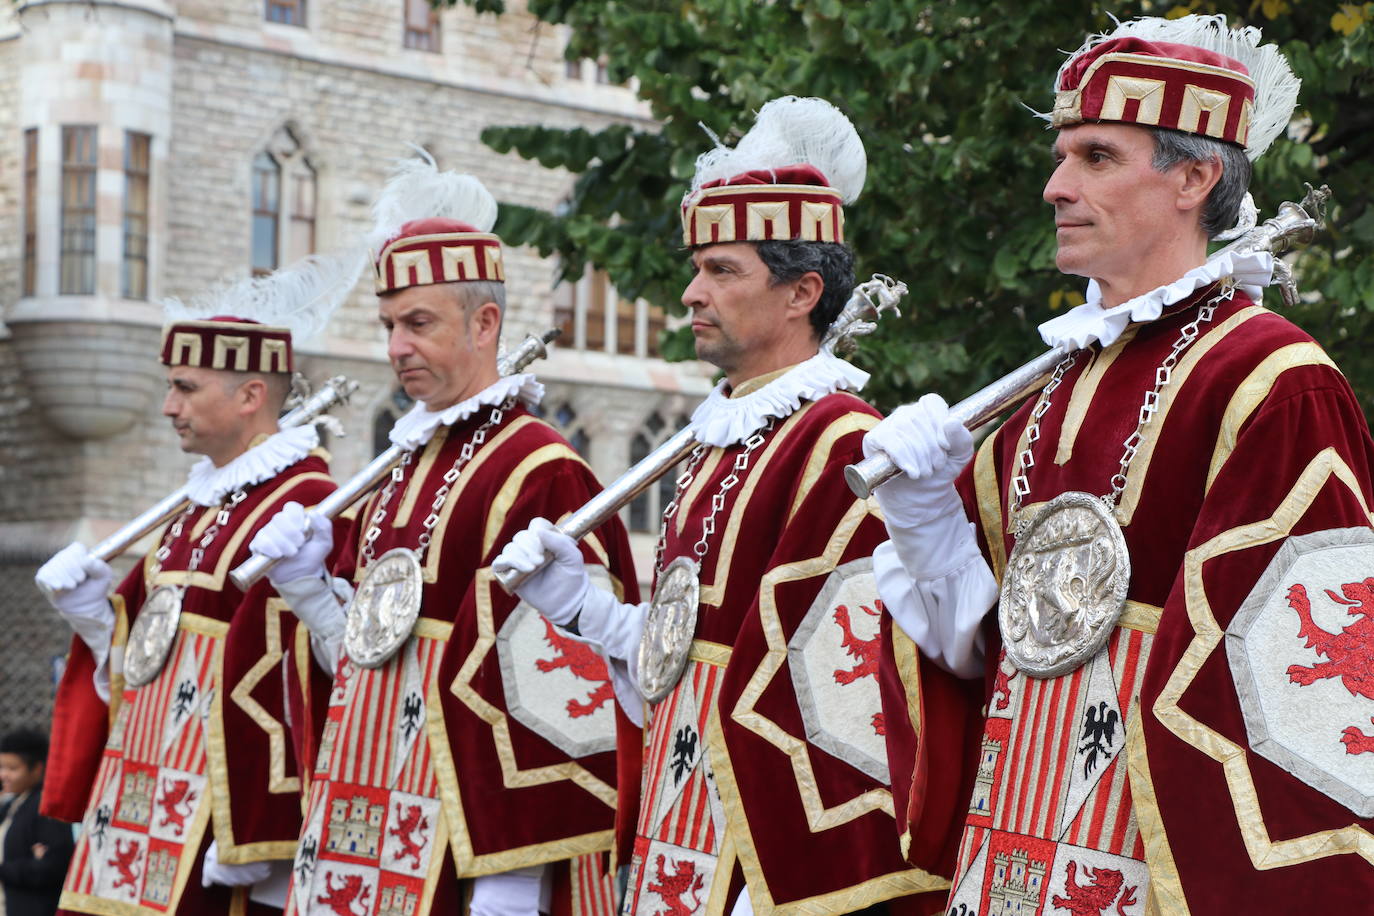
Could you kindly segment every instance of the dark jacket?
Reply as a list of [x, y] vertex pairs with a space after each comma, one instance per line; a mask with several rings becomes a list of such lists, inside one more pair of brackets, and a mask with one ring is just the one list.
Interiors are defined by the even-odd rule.
[[[51, 916], [56, 909], [67, 868], [73, 853], [74, 843], [70, 825], [37, 814], [42, 791], [41, 785], [34, 788], [22, 799], [4, 839], [3, 856], [0, 860], [0, 881], [5, 897], [5, 916]], [[48, 848], [42, 859], [34, 858], [32, 846], [40, 843]], [[0, 806], [0, 822], [7, 816], [10, 803]]]

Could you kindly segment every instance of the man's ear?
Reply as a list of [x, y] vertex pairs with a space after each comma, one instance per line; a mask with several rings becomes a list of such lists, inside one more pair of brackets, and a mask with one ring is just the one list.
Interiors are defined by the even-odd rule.
[[246, 416], [259, 412], [267, 402], [269, 393], [267, 381], [257, 377], [252, 377], [241, 384], [237, 390], [236, 395], [239, 401], [240, 413]]
[[475, 346], [479, 348], [495, 347], [499, 339], [502, 318], [500, 306], [493, 302], [488, 301], [474, 309], [469, 318], [469, 330]]
[[824, 290], [824, 282], [819, 273], [811, 271], [804, 274], [792, 283], [792, 295], [787, 305], [787, 311], [788, 317], [807, 317], [816, 306]]
[[1178, 209], [1185, 211], [1199, 209], [1205, 205], [1209, 194], [1219, 181], [1223, 173], [1223, 166], [1219, 157], [1215, 157], [1205, 160], [1186, 160], [1178, 165], [1180, 169], [1177, 202]]

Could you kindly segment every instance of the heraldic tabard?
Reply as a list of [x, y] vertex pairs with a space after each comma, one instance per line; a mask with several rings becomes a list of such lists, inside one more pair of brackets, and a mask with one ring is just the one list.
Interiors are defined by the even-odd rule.
[[[248, 558], [251, 538], [288, 500], [312, 506], [334, 489], [322, 453], [317, 451], [267, 480], [246, 488], [196, 565], [191, 556], [223, 508], [192, 506], [181, 518], [181, 535], [162, 535], [169, 552], [159, 566], [151, 554], [141, 560], [112, 596], [117, 621], [110, 665], [111, 701], [107, 709], [92, 685], [93, 656], [82, 640], [75, 637], [57, 700], [44, 812], [83, 826], [61, 900], [62, 911], [133, 916], [140, 914], [245, 912], [247, 888], [201, 887], [201, 863], [211, 838], [217, 840], [219, 861], [232, 864], [290, 857], [300, 828], [299, 781], [282, 693], [284, 676], [308, 681], [319, 673], [309, 660], [308, 635], [265, 581], [242, 594], [227, 579], [230, 570]], [[183, 589], [165, 661], [146, 672], [152, 679], [137, 688], [124, 683], [128, 636], [151, 592], [169, 586]]]
[[[1315, 774], [1325, 766], [1339, 782], [1356, 783], [1374, 742], [1349, 740], [1374, 714], [1371, 694], [1335, 672], [1341, 650], [1328, 640], [1367, 606], [1371, 570], [1280, 564], [1252, 615], [1237, 614], [1289, 537], [1370, 524], [1371, 444], [1354, 395], [1324, 352], [1299, 329], [1240, 294], [1221, 305], [1173, 369], [1174, 379], [1133, 464], [1117, 509], [1133, 566], [1125, 610], [1104, 649], [1067, 674], [1039, 679], [1017, 669], [1003, 652], [992, 692], [949, 912], [1106, 912], [1135, 916], [1148, 912], [1322, 912], [1348, 909], [1352, 887], [1368, 888], [1369, 813], [1337, 799]], [[1029, 474], [1036, 502], [1066, 491], [1108, 492], [1122, 442], [1137, 425], [1136, 406], [1183, 327], [1217, 290], [1205, 289], [1105, 349], [1082, 352], [1040, 422], [1041, 459]], [[1025, 444], [1029, 402], [984, 444], [959, 484], [993, 571], [1002, 580], [1012, 544], [1006, 515], [1009, 477]], [[1247, 719], [1246, 705], [1267, 710], [1272, 735], [1290, 745], [1285, 766], [1267, 760]], [[1251, 662], [1247, 678], [1236, 677], [1221, 642], [1228, 631]], [[1307, 710], [1301, 727], [1284, 729], [1285, 708]], [[1313, 691], [1325, 691], [1330, 703], [1301, 703]], [[1216, 881], [1219, 863], [1231, 878]]]
[[[292, 916], [344, 913], [385, 915], [457, 912], [457, 879], [570, 859], [574, 912], [610, 913], [610, 884], [601, 861], [611, 844], [616, 797], [615, 710], [609, 674], [591, 648], [550, 628], [536, 612], [505, 594], [490, 573], [489, 564], [504, 544], [535, 517], [561, 518], [600, 489], [588, 467], [549, 426], [519, 405], [507, 406], [454, 479], [422, 559], [420, 616], [394, 655], [376, 667], [365, 667], [343, 654], [328, 701], [286, 912]], [[372, 550], [379, 559], [394, 547], [415, 547], [446, 475], [493, 411], [485, 407], [451, 426], [441, 426], [405, 467]], [[585, 561], [632, 601], [636, 597], [627, 537], [616, 522], [583, 543]], [[381, 496], [374, 494], [363, 506], [343, 542], [335, 573], [358, 584], [370, 570], [363, 538]]]
[[[882, 707], [878, 690], [881, 606], [877, 596], [870, 554], [886, 533], [872, 503], [855, 500], [843, 482], [842, 468], [861, 457], [861, 436], [877, 422], [873, 408], [842, 391], [808, 402], [761, 433], [746, 471], [736, 465], [749, 443], [705, 449], [666, 531], [664, 561], [691, 555], [724, 477], [737, 471], [740, 484], [729, 489], [700, 572], [700, 612], [684, 675], [667, 696], [651, 708], [643, 734], [644, 773], [626, 913], [728, 913], [732, 875], [743, 875], [756, 912], [846, 912], [886, 900], [903, 907], [924, 900], [937, 910], [949, 882], [903, 861], [898, 845], [884, 736], [895, 730], [921, 730], [916, 705], [900, 704], [897, 723]], [[913, 653], [906, 660], [912, 682], [949, 676], [922, 668]], [[949, 817], [935, 832], [952, 833]]]

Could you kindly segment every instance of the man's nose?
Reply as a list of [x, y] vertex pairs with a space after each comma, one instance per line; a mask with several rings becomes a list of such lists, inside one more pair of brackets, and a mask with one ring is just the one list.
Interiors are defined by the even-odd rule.
[[1042, 197], [1049, 204], [1069, 203], [1076, 199], [1076, 189], [1067, 159], [1057, 165], [1048, 180], [1043, 190]]
[[703, 289], [702, 274], [696, 273], [684, 291], [681, 298], [682, 303], [689, 308], [698, 308], [706, 304]]
[[394, 362], [414, 352], [408, 335], [402, 329], [396, 328], [389, 332], [387, 342], [387, 351], [389, 359]]

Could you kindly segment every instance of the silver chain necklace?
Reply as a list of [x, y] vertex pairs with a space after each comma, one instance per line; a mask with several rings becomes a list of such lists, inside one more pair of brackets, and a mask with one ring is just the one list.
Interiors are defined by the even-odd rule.
[[370, 518], [361, 553], [362, 567], [367, 570], [346, 612], [344, 643], [349, 658], [362, 667], [375, 668], [385, 664], [409, 638], [421, 609], [424, 559], [452, 487], [493, 428], [499, 425], [516, 402], [513, 395], [494, 408], [487, 418], [463, 445], [432, 500], [415, 548], [395, 547], [374, 559], [376, 542], [381, 535], [389, 504], [414, 455], [414, 450], [408, 451], [392, 473]]
[[[155, 679], [165, 664], [176, 637], [185, 591], [183, 585], [164, 585], [155, 588], [145, 601], [127, 636], [124, 657], [124, 673], [126, 684], [131, 687], [141, 687]], [[229, 519], [234, 509], [246, 499], [246, 489], [239, 489], [228, 495], [221, 504], [212, 523], [192, 547], [189, 564], [185, 571], [188, 575], [197, 572], [207, 550]], [[172, 545], [182, 537], [185, 524], [200, 507], [192, 503], [169, 527], [153, 557], [149, 570], [150, 578], [155, 578], [170, 555]]]
[[663, 559], [669, 523], [677, 514], [681, 500], [698, 473], [707, 445], [701, 443], [691, 452], [686, 470], [677, 480], [673, 499], [664, 511], [656, 553], [657, 584], [646, 616], [637, 658], [639, 682], [646, 699], [651, 703], [658, 702], [669, 694], [682, 676], [696, 629], [700, 586], [700, 562], [709, 551], [711, 538], [715, 532], [717, 517], [725, 505], [727, 494], [738, 485], [754, 454], [774, 428], [776, 418], [770, 417], [763, 426], [743, 442], [744, 448], [735, 458], [730, 470], [711, 499], [710, 513], [703, 519], [701, 535], [692, 548], [692, 556], [678, 556], [664, 567]]
[[[432, 539], [432, 531], [440, 519], [440, 514], [453, 485], [478, 448], [485, 443], [488, 432], [503, 421], [505, 412], [515, 406], [513, 396], [492, 410], [488, 418], [462, 447], [452, 466], [443, 476], [443, 483], [432, 500], [430, 510], [422, 525], [422, 531], [417, 542], [418, 555], [423, 558]], [[388, 505], [408, 466], [412, 463], [415, 453], [414, 449], [406, 452], [399, 463], [393, 468], [387, 483], [380, 494], [377, 506], [369, 520], [369, 527], [364, 536], [364, 546], [361, 554], [364, 566], [371, 565], [375, 554], [375, 543], [382, 531], [382, 524], [386, 520]]]
[[1202, 325], [1211, 321], [1221, 303], [1233, 299], [1237, 286], [1226, 280], [1218, 294], [1198, 308], [1197, 316], [1184, 327], [1155, 373], [1155, 384], [1144, 396], [1135, 430], [1122, 442], [1123, 452], [1107, 493], [1099, 496], [1077, 491], [1064, 492], [1049, 501], [1029, 519], [1022, 507], [1030, 491], [1028, 472], [1034, 465], [1033, 449], [1040, 437], [1040, 422], [1050, 406], [1051, 397], [1078, 354], [1069, 354], [1057, 365], [1033, 409], [1010, 488], [1008, 523], [1015, 542], [1002, 583], [998, 618], [1007, 654], [1020, 670], [1037, 677], [1056, 676], [1074, 670], [1093, 656], [1107, 642], [1123, 609], [1130, 580], [1130, 557], [1116, 513], [1130, 467], [1144, 440], [1144, 431], [1159, 410], [1161, 395], [1170, 387], [1180, 355], [1198, 339]]

